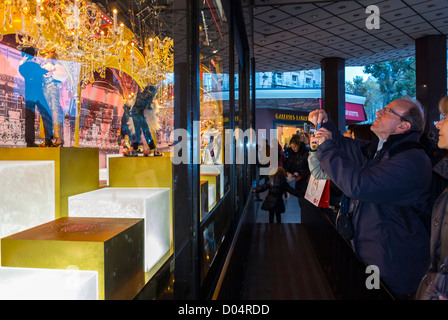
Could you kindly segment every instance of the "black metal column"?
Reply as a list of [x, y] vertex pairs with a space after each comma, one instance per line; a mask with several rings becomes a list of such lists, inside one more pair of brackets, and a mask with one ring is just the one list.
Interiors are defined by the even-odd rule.
[[329, 115], [329, 116], [338, 127], [341, 132], [345, 131], [345, 60], [341, 58], [333, 57], [325, 58], [321, 61], [322, 89], [322, 107]]
[[416, 55], [416, 97], [422, 105], [425, 113], [426, 124], [425, 129], [428, 133], [431, 131], [436, 132], [434, 122], [439, 120], [438, 101], [447, 94], [447, 56], [446, 35], [431, 35], [416, 39], [415, 43]]
[[185, 129], [189, 135], [188, 141], [178, 141], [186, 147], [179, 151], [188, 155], [187, 163], [174, 164], [173, 169], [173, 199], [174, 239], [174, 260], [175, 264], [174, 273], [175, 277], [174, 294], [174, 299], [198, 299], [200, 283], [199, 264], [199, 210], [200, 206], [199, 165], [194, 153], [199, 149], [197, 133], [195, 131], [195, 123], [199, 124], [199, 7], [199, 0], [186, 0], [182, 1], [175, 1], [175, 21], [185, 21], [184, 30], [180, 25], [174, 44], [175, 101], [174, 112], [174, 119], [175, 129]]

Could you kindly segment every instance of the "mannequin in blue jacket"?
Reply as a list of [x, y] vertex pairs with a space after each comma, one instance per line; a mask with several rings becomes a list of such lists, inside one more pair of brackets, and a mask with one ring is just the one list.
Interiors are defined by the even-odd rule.
[[25, 139], [28, 147], [35, 147], [39, 146], [35, 142], [35, 112], [36, 106], [42, 118], [45, 134], [45, 140], [42, 146], [52, 146], [53, 130], [53, 121], [49, 105], [44, 95], [44, 77], [49, 76], [50, 72], [39, 65], [35, 59], [37, 52], [33, 47], [26, 47], [22, 49], [23, 60], [20, 62], [19, 71], [24, 79], [25, 85], [25, 98], [26, 102], [25, 119]]
[[397, 99], [376, 113], [377, 117], [371, 127], [376, 137], [369, 142], [343, 137], [328, 117], [324, 110], [316, 110], [310, 113], [309, 119], [313, 124], [322, 123], [322, 128], [317, 131], [311, 142], [319, 145], [316, 151], [321, 167], [334, 183], [354, 202], [355, 208], [353, 218], [355, 233], [353, 240], [353, 247], [359, 259], [368, 265], [375, 265], [379, 268], [380, 278], [398, 299], [411, 299], [428, 265], [429, 235], [419, 215], [427, 210], [431, 180], [431, 161], [422, 148], [414, 148], [395, 154], [391, 152], [406, 141], [418, 142], [424, 127], [424, 118], [419, 102], [409, 99]]

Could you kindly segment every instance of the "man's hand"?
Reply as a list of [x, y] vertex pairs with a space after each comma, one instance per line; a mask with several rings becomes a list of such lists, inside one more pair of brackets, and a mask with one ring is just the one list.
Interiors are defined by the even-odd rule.
[[322, 129], [317, 130], [314, 135], [315, 136], [311, 137], [311, 142], [310, 140], [311, 145], [314, 144], [320, 145], [321, 144], [325, 141], [329, 139], [332, 139], [332, 133], [328, 130], [324, 128], [320, 128]]
[[317, 125], [319, 123], [325, 123], [328, 121], [328, 117], [327, 113], [323, 110], [322, 109], [318, 109], [309, 113], [308, 119], [313, 125]]

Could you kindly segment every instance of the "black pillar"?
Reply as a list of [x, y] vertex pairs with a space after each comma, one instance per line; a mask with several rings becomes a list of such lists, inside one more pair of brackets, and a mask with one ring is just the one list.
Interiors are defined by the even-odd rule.
[[199, 0], [185, 0], [183, 1], [175, 1], [174, 5], [175, 21], [181, 21], [185, 23], [174, 39], [174, 47], [183, 49], [174, 51], [174, 73], [175, 77], [174, 86], [174, 129], [185, 129], [190, 135], [187, 141], [175, 141], [176, 144], [181, 143], [186, 145], [177, 156], [181, 157], [186, 153], [188, 162], [173, 165], [173, 204], [174, 234], [174, 300], [194, 300], [199, 298], [200, 281], [199, 266], [199, 226], [200, 196], [199, 165], [195, 159], [195, 151], [199, 150], [198, 141], [195, 130], [195, 123], [200, 122], [199, 102]]
[[425, 128], [425, 132], [436, 132], [434, 122], [439, 120], [438, 101], [447, 94], [447, 56], [446, 35], [431, 35], [416, 39], [415, 43], [416, 69], [416, 97], [422, 105], [424, 110], [426, 123]]
[[341, 58], [333, 57], [325, 58], [321, 61], [322, 95], [322, 107], [329, 115], [329, 116], [338, 127], [341, 132], [345, 131], [345, 60]]

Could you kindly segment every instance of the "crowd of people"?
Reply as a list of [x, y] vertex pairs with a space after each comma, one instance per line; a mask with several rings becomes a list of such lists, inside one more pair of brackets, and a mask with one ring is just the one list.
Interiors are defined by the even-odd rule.
[[[319, 128], [313, 135], [300, 134], [292, 136], [282, 167], [260, 187], [255, 188], [254, 193], [270, 189], [268, 194], [282, 200], [274, 202], [284, 211], [282, 196], [288, 192], [298, 197], [300, 206], [311, 174], [318, 179], [329, 179], [332, 185], [330, 203], [336, 211], [343, 209], [350, 213], [349, 220], [353, 230], [349, 239], [358, 258], [367, 265], [377, 265], [382, 281], [398, 299], [448, 299], [448, 156], [444, 156], [448, 146], [448, 96], [439, 101], [441, 117], [437, 123], [438, 139], [429, 139], [426, 133], [424, 115], [420, 104], [416, 99], [404, 98], [395, 100], [377, 112], [374, 124], [350, 126], [346, 133], [341, 133], [324, 110], [314, 110], [309, 115], [309, 121]], [[287, 182], [295, 181], [295, 187], [292, 191]], [[311, 143], [319, 146], [314, 151], [308, 147]], [[272, 215], [276, 214], [276, 209], [271, 206]]]

